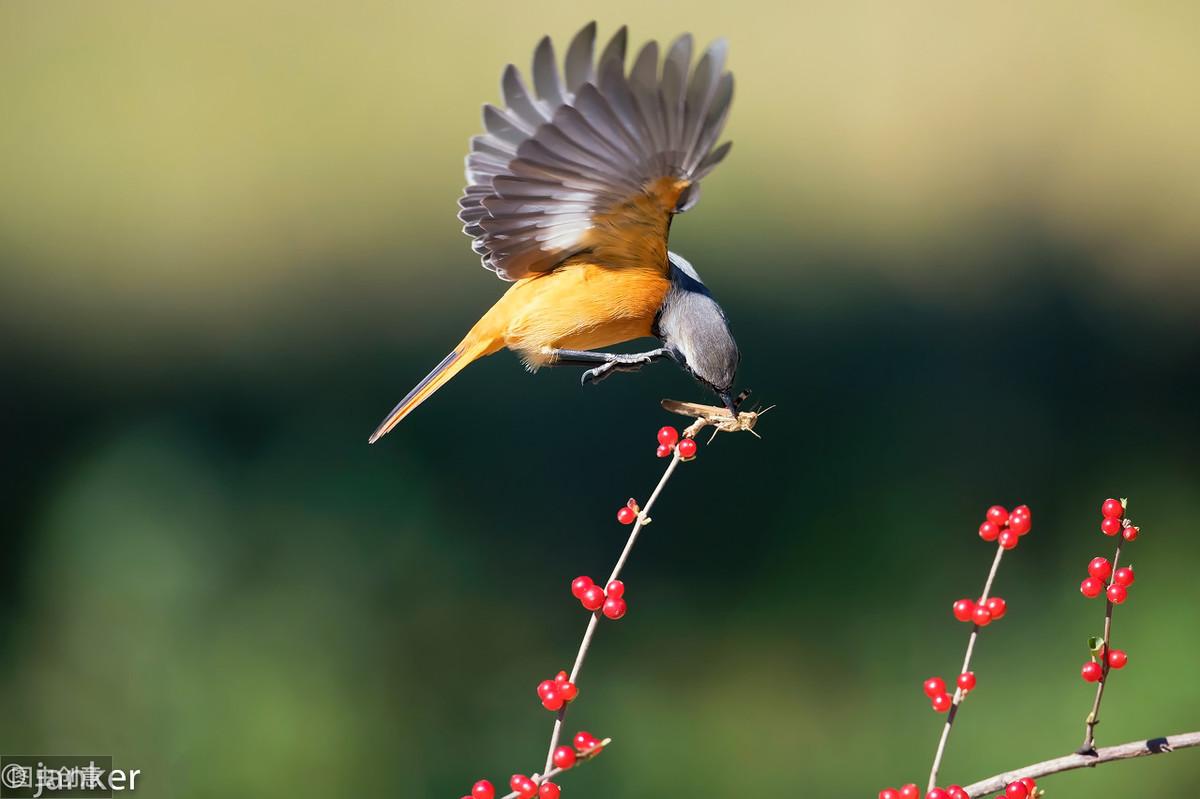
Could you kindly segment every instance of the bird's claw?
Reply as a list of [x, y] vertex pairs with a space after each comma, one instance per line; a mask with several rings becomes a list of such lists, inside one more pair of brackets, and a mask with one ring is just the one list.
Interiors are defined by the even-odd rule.
[[631, 355], [614, 355], [607, 361], [599, 366], [586, 370], [581, 377], [581, 384], [586, 385], [599, 382], [617, 371], [627, 372], [638, 371], [642, 366], [651, 362], [652, 358], [644, 354], [635, 354]]
[[581, 377], [581, 385], [586, 385], [598, 382], [609, 376], [612, 372], [614, 365], [611, 361], [598, 367], [586, 370]]

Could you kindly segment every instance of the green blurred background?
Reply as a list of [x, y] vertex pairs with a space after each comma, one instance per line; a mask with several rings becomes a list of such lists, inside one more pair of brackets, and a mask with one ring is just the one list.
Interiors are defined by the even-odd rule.
[[[532, 696], [535, 682], [568, 665], [586, 620], [566, 589], [575, 574], [605, 575], [625, 536], [612, 514], [628, 496], [646, 497], [662, 465], [653, 456], [659, 397], [706, 398], [669, 365], [582, 389], [573, 370], [527, 375], [507, 352], [472, 367], [376, 447], [365, 436], [504, 288], [477, 264], [454, 216], [466, 145], [507, 61], [524, 66], [543, 32], [564, 40], [594, 16], [604, 37], [627, 22], [633, 39], [728, 36], [738, 89], [728, 133], [736, 147], [672, 237], [726, 306], [744, 353], [741, 384], [777, 407], [751, 436], [722, 436], [672, 482], [627, 570], [629, 616], [601, 628], [567, 727], [614, 737], [612, 751], [562, 782], [571, 797], [770, 794], [873, 796], [882, 786], [923, 780], [941, 727], [919, 688], [929, 674], [955, 675], [967, 636], [949, 603], [979, 590], [992, 553], [974, 534], [987, 504], [1031, 504], [1035, 530], [1004, 563], [996, 588], [1012, 609], [978, 647], [979, 682], [948, 749], [944, 782], [966, 782], [1075, 748], [1092, 692], [1077, 674], [1104, 611], [1077, 594], [1087, 560], [1112, 549], [1097, 529], [1101, 499], [1126, 494], [1144, 533], [1131, 552], [1140, 579], [1115, 621], [1116, 640], [1132, 657], [1105, 700], [1101, 744], [1200, 728], [1197, 628], [1200, 248], [1200, 56], [1195, 3], [645, 3], [310, 3], [4, 2], [0, 7], [0, 295], [4, 535], [0, 569], [0, 753], [103, 753], [142, 773], [143, 796], [461, 796], [475, 779], [539, 769], [551, 721]], [[1200, 777], [1200, 753], [1188, 752], [1048, 779], [1052, 797], [1190, 795]]]

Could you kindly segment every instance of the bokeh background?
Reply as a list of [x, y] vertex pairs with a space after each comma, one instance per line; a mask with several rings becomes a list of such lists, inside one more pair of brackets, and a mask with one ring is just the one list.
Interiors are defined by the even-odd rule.
[[[955, 675], [968, 632], [949, 616], [951, 600], [978, 592], [992, 554], [974, 530], [990, 503], [1031, 504], [1035, 530], [1004, 563], [996, 586], [1012, 609], [980, 642], [977, 691], [961, 716], [942, 773], [960, 783], [1074, 749], [1093, 693], [1077, 674], [1104, 611], [1077, 594], [1087, 560], [1112, 548], [1096, 529], [1103, 497], [1125, 494], [1144, 534], [1131, 551], [1139, 579], [1114, 628], [1132, 660], [1105, 699], [1101, 744], [1200, 728], [1198, 608], [1200, 213], [1199, 8], [1193, 3], [716, 2], [571, 4], [431, 2], [8, 2], [0, 4], [0, 385], [4, 521], [0, 576], [0, 752], [109, 754], [143, 774], [142, 796], [461, 796], [475, 779], [538, 769], [551, 723], [532, 695], [535, 682], [569, 664], [586, 618], [565, 591], [572, 576], [606, 574], [625, 537], [614, 510], [653, 486], [659, 397], [705, 398], [667, 365], [584, 389], [568, 369], [529, 376], [507, 352], [471, 368], [376, 447], [365, 438], [389, 407], [447, 351], [504, 286], [479, 267], [454, 217], [465, 147], [507, 61], [524, 65], [543, 32], [564, 40], [594, 16], [604, 36], [628, 22], [633, 39], [728, 36], [738, 89], [728, 133], [736, 147], [672, 237], [725, 304], [744, 352], [742, 384], [777, 407], [751, 436], [719, 437], [670, 486], [627, 571], [629, 616], [601, 629], [567, 725], [616, 739], [605, 757], [562, 780], [571, 797], [772, 794], [860, 796], [925, 776], [941, 725], [918, 687], [929, 674]], [[1200, 752], [1063, 775], [1045, 783], [1055, 797], [1191, 794], [1200, 778]]]

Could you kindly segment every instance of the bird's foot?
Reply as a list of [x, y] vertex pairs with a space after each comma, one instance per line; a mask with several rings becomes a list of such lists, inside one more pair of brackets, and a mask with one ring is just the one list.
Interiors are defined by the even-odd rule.
[[608, 354], [606, 362], [601, 365], [585, 371], [581, 377], [581, 384], [586, 385], [598, 382], [608, 377], [615, 372], [629, 372], [638, 371], [643, 366], [651, 362], [654, 357], [653, 353], [636, 353], [634, 354]]

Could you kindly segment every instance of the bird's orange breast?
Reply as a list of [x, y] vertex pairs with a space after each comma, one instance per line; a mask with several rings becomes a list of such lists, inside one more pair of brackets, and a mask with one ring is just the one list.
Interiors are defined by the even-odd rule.
[[671, 285], [663, 269], [631, 266], [610, 267], [592, 262], [583, 257], [578, 257], [547, 273], [517, 281], [481, 321], [496, 338], [496, 344], [516, 351], [527, 364], [535, 367], [548, 362], [547, 349], [596, 349], [651, 335], [651, 327]]

